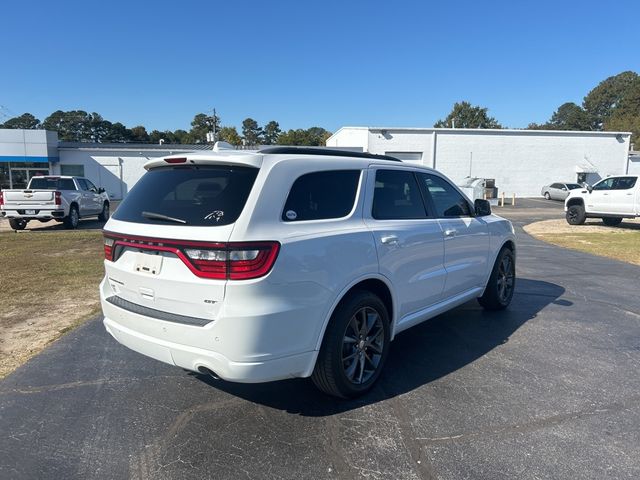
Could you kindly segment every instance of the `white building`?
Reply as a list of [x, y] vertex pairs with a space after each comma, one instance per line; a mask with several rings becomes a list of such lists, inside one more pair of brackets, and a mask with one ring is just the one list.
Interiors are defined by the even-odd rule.
[[[438, 169], [459, 183], [467, 176], [494, 178], [499, 191], [520, 196], [539, 196], [541, 187], [549, 183], [564, 181], [576, 181], [579, 173], [589, 184], [606, 175], [629, 173], [640, 174], [640, 155], [629, 155], [630, 133], [517, 130], [343, 127], [327, 140], [328, 147], [356, 150], [392, 155], [409, 162], [419, 162]], [[151, 158], [200, 150], [210, 149], [211, 145], [185, 145], [72, 143], [58, 142], [56, 132], [40, 130], [20, 130], [0, 129], [0, 188], [24, 188], [33, 175], [45, 173], [85, 176], [106, 190], [112, 199], [122, 199], [144, 173], [143, 164]]]
[[609, 175], [631, 173], [640, 173], [640, 161], [633, 161], [629, 154], [631, 133], [625, 132], [604, 132], [483, 129], [342, 127], [327, 140], [326, 147], [360, 147], [366, 152], [391, 155], [405, 161], [421, 163], [439, 170], [458, 183], [468, 176], [495, 179], [499, 191], [520, 196], [540, 196], [541, 186], [555, 182], [574, 182], [579, 180], [591, 183]]
[[24, 188], [31, 177], [36, 174], [48, 173], [51, 166], [59, 161], [58, 154], [58, 138], [56, 132], [41, 130], [0, 129], [0, 188], [4, 189], [13, 187], [18, 188]]

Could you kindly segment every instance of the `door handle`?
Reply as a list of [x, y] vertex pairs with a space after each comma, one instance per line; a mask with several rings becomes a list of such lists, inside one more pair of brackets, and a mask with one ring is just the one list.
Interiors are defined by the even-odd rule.
[[444, 236], [447, 237], [453, 237], [456, 235], [457, 231], [454, 229], [448, 229], [444, 230]]
[[397, 245], [398, 243], [398, 237], [394, 235], [386, 235], [381, 237], [381, 242], [382, 244], [391, 245]]

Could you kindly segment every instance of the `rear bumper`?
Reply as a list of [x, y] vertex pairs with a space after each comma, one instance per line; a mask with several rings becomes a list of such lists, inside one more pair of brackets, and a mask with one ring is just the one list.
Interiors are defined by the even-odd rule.
[[192, 371], [199, 371], [199, 368], [205, 367], [224, 380], [243, 383], [259, 383], [303, 376], [308, 365], [315, 361], [315, 352], [311, 352], [262, 362], [234, 362], [216, 352], [165, 341], [144, 335], [127, 328], [105, 316], [104, 321], [105, 328], [119, 343], [137, 352], [160, 361]]
[[[103, 322], [107, 331], [121, 344], [137, 352], [163, 362], [193, 371], [200, 371], [203, 367], [212, 371], [223, 380], [244, 383], [258, 383], [300, 377], [307, 377], [311, 374], [318, 351], [314, 350], [276, 357], [268, 354], [256, 354], [256, 345], [260, 343], [261, 329], [257, 329], [254, 337], [238, 328], [237, 333], [227, 327], [238, 320], [233, 318], [226, 322], [224, 318], [219, 318], [204, 326], [189, 325], [152, 318], [121, 307], [106, 299], [105, 295], [110, 293], [104, 283], [101, 286], [101, 302], [104, 315]], [[224, 343], [227, 349], [232, 348], [233, 358], [220, 352], [215, 346]], [[245, 322], [253, 322], [261, 323], [263, 319], [244, 318]], [[213, 348], [202, 348], [202, 345], [211, 345]], [[196, 344], [194, 337], [198, 339]]]
[[[56, 209], [44, 209], [40, 208], [26, 209], [3, 209], [0, 212], [0, 217], [5, 218], [21, 218], [26, 220], [33, 219], [42, 219], [63, 218], [65, 215], [64, 210]], [[34, 210], [35, 214], [26, 214], [27, 210]]]

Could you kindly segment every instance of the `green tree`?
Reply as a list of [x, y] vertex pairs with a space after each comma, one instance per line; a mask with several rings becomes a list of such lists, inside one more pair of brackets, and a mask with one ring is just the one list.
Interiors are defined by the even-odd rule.
[[291, 129], [280, 134], [278, 138], [278, 143], [282, 145], [305, 146], [324, 146], [326, 143], [326, 139], [332, 134], [322, 127], [312, 127], [308, 129]]
[[177, 129], [172, 133], [171, 137], [172, 141], [171, 143], [182, 144], [188, 144], [193, 143], [192, 137], [190, 133], [185, 130], [181, 129]]
[[278, 143], [278, 136], [280, 135], [281, 131], [280, 127], [278, 122], [272, 120], [266, 124], [264, 128], [263, 139], [263, 143], [266, 145], [272, 145]]
[[242, 123], [242, 135], [246, 145], [251, 146], [259, 145], [262, 140], [263, 131], [255, 120], [251, 118], [246, 118]]
[[220, 117], [216, 115], [207, 115], [203, 113], [197, 113], [191, 123], [192, 128], [190, 129], [191, 143], [207, 143], [207, 133], [212, 132], [218, 132], [220, 129]]
[[437, 128], [453, 127], [458, 128], [503, 128], [494, 117], [490, 117], [487, 113], [488, 109], [478, 106], [474, 106], [470, 103], [466, 101], [456, 102], [448, 116], [442, 120], [438, 120], [433, 126]]
[[100, 141], [108, 143], [124, 143], [128, 142], [132, 140], [132, 136], [131, 131], [125, 125], [120, 122], [115, 123], [111, 124], [107, 134], [102, 137]]
[[64, 111], [58, 110], [50, 115], [43, 121], [42, 126], [47, 130], [53, 130], [58, 132], [58, 136], [61, 141], [91, 141], [92, 137], [93, 119], [92, 115], [82, 110]]
[[145, 127], [140, 125], [141, 126], [135, 126], [130, 129], [131, 134], [130, 137], [133, 142], [145, 143], [149, 142], [149, 135]]
[[29, 113], [23, 113], [23, 114], [8, 120], [3, 124], [0, 124], [0, 128], [13, 129], [37, 129], [41, 128], [41, 122], [36, 117]]
[[626, 71], [608, 78], [601, 82], [585, 96], [583, 103], [583, 109], [593, 118], [593, 129], [597, 130], [601, 130], [620, 104], [624, 103], [624, 99], [639, 78], [637, 73], [630, 71]]
[[307, 137], [308, 145], [313, 146], [322, 146], [326, 145], [326, 140], [331, 136], [331, 132], [328, 131], [323, 128], [319, 127], [310, 127], [306, 132]]
[[631, 142], [636, 145], [640, 145], [640, 78], [638, 78], [629, 88], [624, 96], [614, 110], [611, 116], [604, 122], [604, 130], [611, 131], [628, 131], [632, 132]]
[[237, 131], [236, 127], [225, 126], [221, 128], [218, 136], [218, 140], [226, 142], [232, 145], [238, 146], [242, 144], [242, 139]]
[[284, 132], [279, 135], [277, 143], [281, 145], [289, 145], [296, 146], [307, 145], [307, 135], [306, 130], [302, 129], [291, 129], [285, 132]]
[[560, 106], [553, 114], [550, 120], [545, 126], [550, 129], [561, 130], [591, 130], [593, 126], [593, 120], [589, 114], [584, 109], [572, 102], [567, 102]]

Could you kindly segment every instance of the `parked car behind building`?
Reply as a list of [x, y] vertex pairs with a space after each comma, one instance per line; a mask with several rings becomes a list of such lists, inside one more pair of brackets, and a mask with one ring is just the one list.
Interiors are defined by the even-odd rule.
[[582, 186], [576, 183], [553, 183], [543, 187], [541, 193], [547, 200], [565, 200], [569, 194], [571, 190], [582, 188]]

